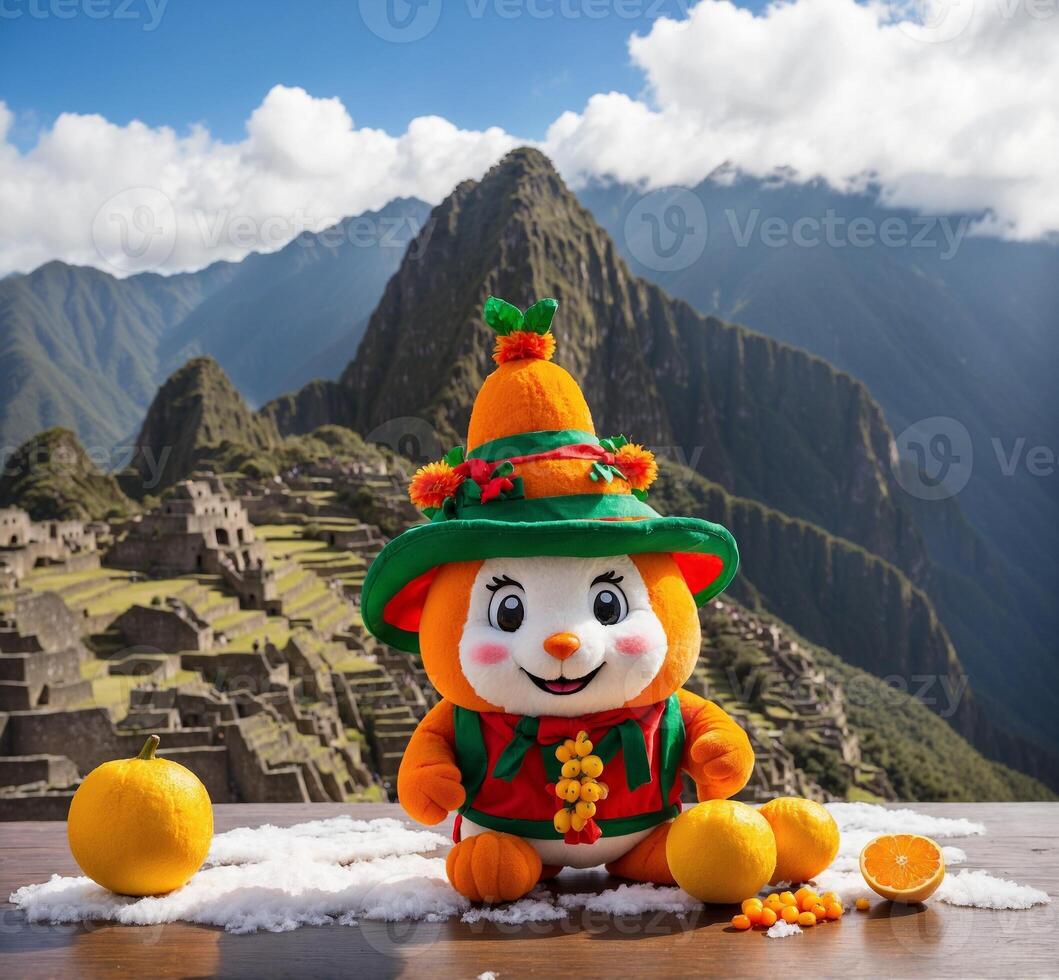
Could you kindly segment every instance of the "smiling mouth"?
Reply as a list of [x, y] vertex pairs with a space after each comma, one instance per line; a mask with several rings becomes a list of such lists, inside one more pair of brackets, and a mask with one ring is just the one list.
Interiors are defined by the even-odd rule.
[[602, 668], [602, 662], [598, 667], [579, 678], [566, 678], [562, 677], [550, 680], [538, 677], [528, 672], [524, 668], [520, 668], [538, 688], [548, 693], [556, 695], [569, 695], [577, 693], [585, 689]]

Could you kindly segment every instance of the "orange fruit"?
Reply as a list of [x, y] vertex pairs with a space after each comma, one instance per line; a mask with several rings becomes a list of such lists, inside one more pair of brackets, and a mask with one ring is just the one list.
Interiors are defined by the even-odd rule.
[[855, 906], [858, 911], [868, 911], [870, 908], [870, 903], [868, 899], [862, 897], [856, 899]]
[[666, 856], [671, 873], [679, 886], [699, 901], [721, 904], [738, 903], [744, 896], [756, 894], [772, 876], [776, 859], [776, 842], [768, 822], [751, 806], [732, 800], [710, 800], [686, 810], [673, 821], [666, 842]]
[[945, 863], [941, 848], [931, 839], [917, 835], [897, 834], [878, 837], [867, 844], [860, 854], [860, 869], [868, 885], [881, 896], [892, 901], [911, 904], [924, 901], [937, 889], [945, 875]]
[[835, 858], [839, 847], [839, 829], [834, 819], [822, 805], [810, 800], [791, 797], [782, 797], [772, 800], [760, 807], [759, 811], [772, 827], [776, 839], [777, 861], [771, 882], [776, 883], [780, 881], [801, 882], [810, 880], [825, 870]]
[[795, 895], [789, 891], [784, 891], [779, 895], [781, 906], [797, 906], [798, 901]]
[[794, 923], [798, 920], [800, 913], [798, 909], [795, 905], [784, 905], [780, 911], [780, 915], [783, 920], [788, 923]]
[[775, 924], [777, 920], [777, 913], [772, 908], [763, 908], [760, 913], [759, 925], [768, 928]]
[[744, 914], [737, 914], [731, 918], [731, 925], [738, 930], [743, 931], [751, 928], [752, 923], [748, 917]]
[[837, 920], [841, 918], [844, 913], [844, 907], [838, 902], [828, 902], [825, 907], [826, 911], [826, 917], [830, 920]]
[[800, 913], [797, 920], [797, 924], [802, 927], [811, 927], [817, 925], [817, 919], [814, 913], [810, 911], [805, 911]]
[[71, 802], [67, 825], [69, 845], [74, 858], [84, 873], [98, 884], [117, 893], [139, 896], [167, 893], [186, 884], [205, 859], [213, 834], [213, 814], [210, 798], [203, 784], [191, 771], [174, 761], [154, 757], [160, 739], [152, 734], [137, 758], [106, 762], [94, 770], [82, 781]]

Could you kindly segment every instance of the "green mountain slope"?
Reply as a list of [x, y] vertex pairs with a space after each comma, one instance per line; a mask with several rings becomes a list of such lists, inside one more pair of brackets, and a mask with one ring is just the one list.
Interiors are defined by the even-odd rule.
[[[1056, 356], [1055, 310], [1059, 309], [1059, 249], [1052, 243], [1012, 243], [974, 236], [952, 241], [959, 217], [938, 221], [881, 205], [869, 194], [838, 194], [819, 181], [796, 185], [741, 178], [705, 181], [693, 189], [709, 234], [685, 263], [658, 262], [650, 222], [635, 218], [643, 192], [618, 184], [587, 186], [579, 196], [610, 232], [631, 268], [708, 314], [735, 317], [772, 337], [815, 352], [866, 383], [897, 433], [916, 421], [950, 417], [955, 423], [926, 422], [914, 440], [927, 447], [927, 465], [934, 468], [943, 443], [932, 444], [929, 437], [939, 425], [956, 434], [950, 452], [973, 464], [969, 480], [954, 499], [925, 500], [902, 489], [918, 485], [917, 477], [892, 482], [895, 503], [922, 532], [931, 563], [899, 563], [932, 596], [978, 689], [989, 692], [1005, 723], [1049, 744], [1059, 735], [1059, 703], [1040, 692], [1055, 690], [1059, 618], [1053, 597], [1059, 569], [1058, 473], [1031, 474], [1024, 455], [1033, 445], [1055, 446], [1059, 401], [1050, 375]], [[829, 217], [838, 237], [809, 248], [788, 235], [777, 245], [763, 234], [767, 223], [787, 230]], [[688, 191], [659, 191], [649, 198], [651, 212], [690, 208]], [[855, 248], [848, 233], [852, 220], [876, 234]], [[1023, 454], [1010, 469], [1006, 457], [1019, 445]], [[904, 234], [883, 241], [883, 228]], [[961, 442], [960, 425], [971, 441]]]
[[97, 520], [122, 516], [132, 509], [132, 504], [121, 491], [115, 477], [103, 473], [88, 456], [75, 435], [67, 429], [55, 428], [45, 431], [27, 441], [7, 460], [0, 481], [0, 507], [18, 506], [27, 511], [33, 520]]
[[320, 234], [303, 234], [275, 253], [250, 255], [236, 267], [230, 281], [206, 299], [161, 340], [159, 355], [164, 370], [173, 370], [195, 354], [208, 354], [218, 361], [242, 393], [255, 404], [319, 377], [333, 377], [355, 352], [368, 319], [388, 279], [399, 266], [409, 242], [423, 230], [431, 208], [417, 199], [397, 199], [379, 211], [347, 219]]
[[0, 282], [0, 437], [7, 446], [17, 445], [44, 429], [59, 425], [71, 429], [91, 448], [107, 450], [135, 430], [157, 385], [156, 348], [161, 335], [224, 280], [231, 268], [221, 264], [194, 274], [167, 277], [146, 274], [121, 281], [99, 270], [51, 262], [27, 275], [9, 277]]

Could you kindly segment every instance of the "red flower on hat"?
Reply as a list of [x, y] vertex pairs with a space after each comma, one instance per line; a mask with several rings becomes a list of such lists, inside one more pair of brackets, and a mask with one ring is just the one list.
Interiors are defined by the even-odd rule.
[[653, 453], [640, 445], [626, 442], [615, 454], [615, 464], [634, 490], [646, 491], [658, 476], [658, 466]]
[[413, 504], [421, 510], [440, 508], [448, 497], [453, 497], [465, 478], [443, 460], [423, 465], [414, 475], [409, 487], [409, 496]]

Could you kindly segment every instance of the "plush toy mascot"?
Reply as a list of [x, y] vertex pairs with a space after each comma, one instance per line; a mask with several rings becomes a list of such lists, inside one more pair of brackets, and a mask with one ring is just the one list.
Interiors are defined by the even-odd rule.
[[635, 881], [673, 884], [664, 846], [672, 818], [680, 812], [681, 771], [691, 773], [701, 800], [727, 798], [746, 785], [754, 756], [745, 732], [720, 707], [682, 689], [701, 649], [697, 608], [724, 589], [737, 572], [737, 548], [728, 530], [701, 519], [659, 516], [645, 501], [658, 468], [651, 453], [619, 436], [599, 438], [581, 389], [567, 372], [552, 362], [554, 300], [541, 300], [524, 312], [491, 296], [483, 314], [496, 333], [495, 370], [483, 383], [470, 418], [466, 445], [416, 472], [409, 494], [430, 520], [391, 540], [369, 570], [362, 596], [364, 623], [380, 640], [418, 654], [442, 698], [420, 723], [409, 744], [398, 775], [398, 799], [414, 820], [433, 825], [458, 810], [447, 870], [452, 886], [473, 901], [515, 900], [565, 866], [584, 868], [605, 864], [611, 873]]

